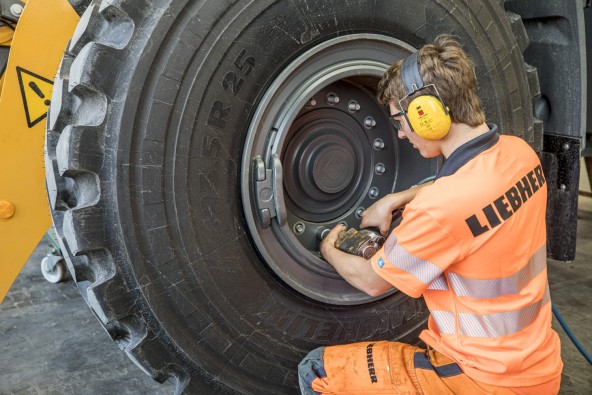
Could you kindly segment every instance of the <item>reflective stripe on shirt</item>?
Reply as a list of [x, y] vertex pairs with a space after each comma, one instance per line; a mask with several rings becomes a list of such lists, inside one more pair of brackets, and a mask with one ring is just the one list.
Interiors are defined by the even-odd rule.
[[[460, 334], [468, 337], [487, 338], [495, 338], [504, 336], [518, 332], [530, 325], [538, 316], [542, 307], [550, 301], [549, 288], [547, 284], [543, 298], [536, 302], [523, 308], [518, 310], [481, 315], [466, 313], [459, 313], [458, 316]], [[453, 312], [439, 310], [430, 312], [438, 327], [441, 334], [456, 334], [456, 326]]]
[[425, 284], [430, 284], [427, 289], [432, 290], [449, 290], [446, 278], [447, 274], [454, 293], [458, 296], [477, 298], [494, 298], [505, 295], [517, 295], [531, 281], [546, 268], [546, 244], [539, 248], [532, 256], [526, 266], [512, 276], [503, 278], [483, 280], [479, 279], [473, 279], [454, 273], [448, 272], [444, 273], [439, 267], [428, 261], [419, 258], [408, 252], [398, 244], [394, 233], [387, 241], [385, 248], [386, 257], [395, 267], [412, 275]]
[[397, 237], [392, 233], [385, 243], [384, 250], [387, 258], [395, 267], [412, 275], [425, 284], [430, 284], [443, 273], [443, 270], [431, 262], [421, 259], [408, 252], [398, 244]]
[[506, 295], [514, 295], [519, 294], [522, 289], [540, 273], [546, 268], [546, 245], [543, 246], [537, 250], [529, 260], [528, 264], [519, 271], [513, 275], [508, 277], [488, 280], [472, 279], [453, 273], [448, 273], [449, 280], [454, 293], [458, 296], [477, 298], [494, 298]]
[[444, 274], [442, 274], [433, 281], [427, 288], [429, 290], [449, 290], [448, 285]]

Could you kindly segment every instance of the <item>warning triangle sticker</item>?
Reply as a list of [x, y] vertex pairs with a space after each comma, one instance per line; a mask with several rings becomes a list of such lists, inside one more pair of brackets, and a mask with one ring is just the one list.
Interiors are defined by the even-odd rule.
[[30, 128], [34, 126], [46, 117], [50, 102], [53, 86], [52, 81], [20, 67], [16, 67], [22, 97], [28, 126]]

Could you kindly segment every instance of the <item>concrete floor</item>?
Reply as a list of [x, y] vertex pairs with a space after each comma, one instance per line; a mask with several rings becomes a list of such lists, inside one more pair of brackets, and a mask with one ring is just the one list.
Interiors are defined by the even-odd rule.
[[[161, 385], [153, 381], [131, 362], [113, 343], [85, 304], [71, 280], [56, 285], [45, 281], [40, 272], [39, 263], [48, 250], [47, 240], [43, 240], [26, 265], [0, 308], [0, 394], [173, 394], [173, 386], [168, 384]], [[570, 263], [548, 261], [552, 300], [586, 349], [592, 354], [592, 265], [592, 198], [581, 198], [578, 227], [578, 248], [577, 259]], [[562, 338], [562, 353], [565, 366], [562, 379], [561, 394], [592, 394], [592, 368], [574, 347], [556, 321], [553, 325]]]

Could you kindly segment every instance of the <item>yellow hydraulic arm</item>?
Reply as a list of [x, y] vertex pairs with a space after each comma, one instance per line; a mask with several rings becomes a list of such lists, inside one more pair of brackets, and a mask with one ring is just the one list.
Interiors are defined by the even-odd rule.
[[50, 101], [54, 78], [68, 41], [72, 36], [79, 18], [67, 0], [28, 0], [20, 17], [12, 42], [9, 60], [4, 76], [0, 97], [0, 304], [34, 248], [51, 225], [51, 220], [45, 186], [45, 174], [43, 157], [46, 114]]

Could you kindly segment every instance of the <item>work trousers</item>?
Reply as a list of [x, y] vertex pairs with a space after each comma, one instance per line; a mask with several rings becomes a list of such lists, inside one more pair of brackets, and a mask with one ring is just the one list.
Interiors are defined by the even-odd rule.
[[317, 348], [309, 353], [301, 362], [298, 369], [302, 395], [335, 395], [339, 394], [360, 395], [403, 394], [466, 394], [470, 395], [493, 394], [505, 395], [514, 394], [557, 394], [560, 386], [560, 378], [536, 387], [525, 387], [513, 388], [499, 387], [474, 381], [466, 375], [456, 363], [444, 355], [430, 348], [426, 349], [398, 342], [378, 341]]

